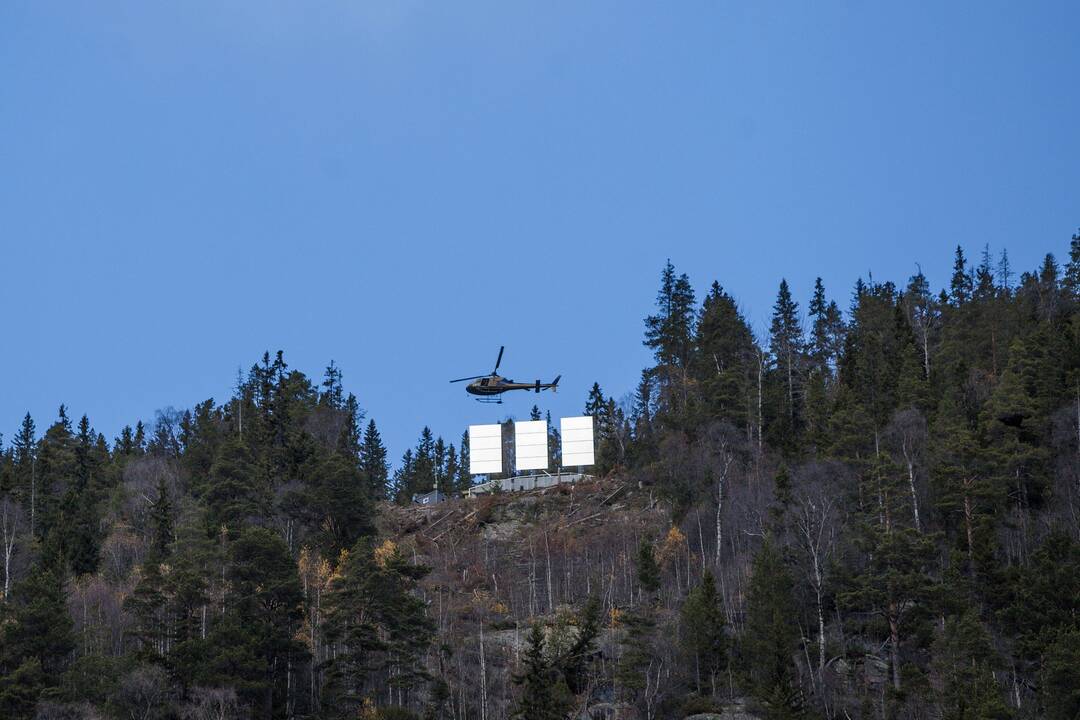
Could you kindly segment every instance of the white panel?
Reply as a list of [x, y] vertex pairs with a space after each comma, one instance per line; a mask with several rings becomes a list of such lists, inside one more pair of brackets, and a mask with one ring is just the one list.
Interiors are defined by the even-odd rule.
[[518, 471], [525, 470], [548, 469], [548, 444], [547, 425], [546, 421], [524, 421], [515, 423], [515, 466]]
[[589, 416], [564, 418], [560, 419], [561, 435], [562, 461], [562, 467], [590, 466], [595, 464], [594, 447], [593, 418]]
[[488, 425], [472, 425], [468, 427], [469, 444], [470, 474], [488, 474], [502, 472], [502, 450], [501, 427], [498, 423]]
[[592, 432], [593, 426], [593, 416], [578, 416], [574, 417], [570, 417], [560, 418], [561, 432], [565, 432], [569, 429], [587, 429]]

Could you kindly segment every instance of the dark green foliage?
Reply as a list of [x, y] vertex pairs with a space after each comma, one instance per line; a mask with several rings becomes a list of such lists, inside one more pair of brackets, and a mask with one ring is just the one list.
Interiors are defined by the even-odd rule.
[[706, 692], [715, 696], [718, 691], [719, 676], [728, 666], [728, 641], [726, 635], [726, 624], [712, 573], [706, 572], [701, 583], [690, 592], [681, 610], [681, 616], [683, 645], [692, 662], [694, 686], [699, 694]]
[[32, 715], [34, 704], [41, 692], [56, 685], [74, 647], [71, 619], [67, 613], [62, 577], [55, 566], [45, 565], [14, 586], [11, 596], [0, 608], [0, 713], [3, 717], [27, 718]]
[[783, 717], [797, 695], [794, 680], [795, 667], [793, 658], [798, 640], [797, 612], [793, 595], [793, 581], [773, 540], [767, 537], [754, 559], [748, 594], [746, 624], [741, 643], [742, 666], [757, 697], [768, 705], [770, 717]]
[[346, 555], [326, 599], [326, 612], [329, 637], [341, 644], [341, 652], [328, 661], [329, 696], [343, 714], [348, 707], [357, 707], [372, 688], [386, 683], [405, 692], [417, 686], [429, 676], [420, 661], [432, 638], [433, 626], [426, 616], [424, 603], [411, 593], [417, 581], [427, 573], [427, 568], [409, 563], [390, 543], [375, 548], [370, 541], [360, 540]]
[[219, 624], [210, 638], [206, 670], [196, 675], [199, 681], [213, 685], [233, 685], [259, 709], [258, 716], [266, 718], [275, 717], [282, 703], [283, 683], [279, 682], [287, 668], [289, 659], [301, 657], [302, 649], [294, 638], [301, 616], [302, 592], [296, 566], [281, 538], [265, 528], [248, 527], [229, 546], [228, 580], [232, 589], [226, 602], [227, 622]]
[[[756, 350], [752, 333], [732, 297], [714, 282], [702, 305], [697, 321], [693, 369], [695, 379], [699, 384], [705, 419], [723, 419], [738, 427], [745, 427], [753, 416], [754, 406], [749, 400], [749, 394], [755, 378]], [[648, 398], [642, 397], [642, 419], [648, 420]], [[647, 396], [649, 386], [645, 385], [641, 388]]]
[[1046, 719], [1051, 720], [1074, 720], [1080, 716], [1080, 629], [1073, 628], [1054, 638], [1047, 648], [1040, 677], [1040, 700]]
[[659, 589], [661, 580], [660, 571], [655, 558], [653, 544], [647, 539], [643, 538], [639, 543], [635, 563], [638, 583], [642, 592], [651, 595]]
[[241, 435], [231, 435], [224, 442], [210, 470], [210, 486], [205, 499], [211, 512], [210, 520], [214, 528], [224, 526], [234, 535], [244, 523], [267, 513], [270, 507], [270, 490], [260, 476], [255, 455]]
[[774, 363], [774, 403], [771, 427], [771, 436], [776, 446], [791, 447], [803, 425], [803, 372], [805, 363], [803, 330], [799, 318], [798, 303], [793, 300], [786, 280], [782, 280], [773, 309], [770, 331], [770, 350]]
[[649, 702], [646, 692], [656, 673], [656, 654], [655, 643], [656, 623], [651, 605], [641, 605], [624, 615], [621, 621], [625, 628], [625, 634], [621, 644], [619, 661], [613, 677], [614, 683], [628, 701], [641, 705]]
[[645, 346], [652, 349], [658, 363], [662, 366], [685, 368], [688, 363], [691, 349], [694, 318], [694, 294], [686, 273], [676, 276], [674, 266], [668, 261], [661, 275], [661, 287], [656, 298], [657, 314], [646, 319], [646, 331]]
[[587, 686], [587, 672], [601, 629], [601, 604], [598, 597], [592, 595], [586, 602], [577, 620], [577, 633], [569, 647], [557, 660], [568, 690], [575, 695], [585, 690]]
[[1003, 691], [995, 679], [994, 671], [1000, 667], [1000, 660], [994, 650], [989, 634], [974, 612], [969, 611], [947, 619], [943, 634], [934, 645], [934, 663], [943, 720], [1005, 720], [1013, 716], [1012, 710], [1005, 704]]
[[377, 499], [384, 499], [388, 496], [389, 470], [387, 459], [387, 452], [374, 420], [370, 420], [365, 430], [360, 451], [360, 466], [371, 497]]
[[514, 683], [520, 687], [520, 694], [512, 717], [522, 720], [560, 720], [566, 716], [566, 711], [557, 700], [558, 696], [555, 685], [559, 682], [556, 672], [545, 655], [545, 637], [543, 628], [538, 624], [533, 624], [529, 633], [521, 671], [514, 676]]

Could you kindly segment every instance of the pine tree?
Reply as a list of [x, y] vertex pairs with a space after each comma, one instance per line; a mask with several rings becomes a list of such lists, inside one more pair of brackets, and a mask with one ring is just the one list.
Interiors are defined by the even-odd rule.
[[999, 288], [1006, 296], [1010, 295], [1012, 290], [1011, 281], [1012, 273], [1011, 266], [1009, 261], [1007, 249], [1003, 248], [999, 258], [996, 275], [999, 282]]
[[118, 455], [127, 457], [134, 453], [134, 444], [132, 428], [126, 424], [121, 431], [121, 433], [114, 441], [114, 452]]
[[1072, 236], [1070, 244], [1069, 257], [1064, 276], [1062, 280], [1062, 288], [1071, 299], [1073, 303], [1080, 301], [1080, 232]]
[[260, 479], [257, 470], [256, 457], [242, 437], [230, 435], [224, 441], [210, 471], [211, 480], [206, 498], [207, 505], [210, 509], [210, 519], [214, 529], [225, 525], [234, 536], [246, 521], [267, 514], [271, 501], [269, 490]]
[[[61, 553], [65, 553], [64, 540], [68, 539], [65, 534], [70, 517], [65, 518], [61, 512], [65, 509], [60, 502], [70, 488], [76, 482], [77, 464], [75, 449], [75, 440], [65, 406], [60, 405], [57, 421], [47, 430], [38, 447], [36, 470], [36, 503], [38, 516], [37, 533], [42, 540], [50, 540]], [[48, 534], [59, 529], [59, 534], [50, 539]]]
[[[257, 715], [270, 720], [274, 715], [274, 708], [284, 703], [285, 677], [292, 659], [301, 656], [302, 647], [295, 637], [302, 616], [301, 607], [303, 596], [296, 566], [284, 541], [272, 531], [262, 527], [247, 527], [230, 547], [228, 579], [231, 587], [231, 595], [226, 616], [216, 627], [210, 638], [211, 651], [200, 680], [239, 687], [246, 698], [259, 709]], [[237, 656], [245, 658], [239, 665], [233, 661]]]
[[14, 586], [10, 600], [0, 606], [0, 714], [6, 718], [31, 718], [37, 699], [43, 691], [56, 685], [74, 647], [71, 618], [66, 607], [62, 576], [54, 564], [45, 560], [27, 578]]
[[718, 679], [721, 672], [727, 668], [728, 654], [725, 619], [713, 576], [709, 571], [705, 571], [701, 584], [695, 587], [688, 596], [681, 611], [683, 647], [691, 658], [694, 670], [694, 681], [698, 694], [707, 689], [714, 697], [718, 691]]
[[875, 459], [862, 483], [862, 517], [855, 539], [864, 559], [856, 576], [852, 578], [850, 589], [840, 594], [841, 603], [851, 609], [873, 614], [882, 620], [887, 631], [893, 689], [901, 690], [901, 666], [905, 624], [915, 608], [924, 606], [934, 599], [935, 586], [927, 571], [934, 555], [934, 546], [931, 538], [915, 530], [909, 521], [913, 521], [913, 513], [908, 505], [910, 497], [900, 472], [884, 453]]
[[447, 446], [443, 477], [440, 482], [440, 490], [448, 495], [457, 492], [457, 486], [460, 470], [457, 451], [453, 443]]
[[157, 490], [157, 495], [152, 506], [150, 520], [152, 531], [151, 554], [152, 560], [163, 561], [169, 556], [169, 547], [173, 539], [173, 506], [164, 479], [159, 479]]
[[360, 408], [355, 396], [351, 392], [340, 407], [344, 412], [344, 421], [337, 445], [337, 450], [360, 467], [362, 463], [362, 457], [363, 449], [360, 428], [364, 413]]
[[373, 688], [391, 687], [397, 690], [407, 690], [430, 678], [421, 662], [434, 634], [434, 625], [427, 616], [425, 603], [413, 594], [416, 582], [429, 571], [425, 566], [414, 564], [402, 556], [392, 542], [388, 541], [375, 548], [369, 540], [361, 540], [346, 554], [332, 581], [326, 600], [326, 626], [328, 639], [338, 644], [336, 652], [328, 662], [325, 707], [339, 707], [342, 717], [356, 717], [355, 713], [343, 712], [349, 708], [356, 708]]
[[145, 451], [145, 427], [141, 420], [136, 423], [134, 436], [133, 440], [134, 444], [134, 453], [137, 455], [142, 455]]
[[1001, 665], [993, 646], [989, 634], [974, 612], [970, 610], [959, 616], [946, 620], [943, 634], [934, 644], [934, 664], [942, 720], [1007, 720], [1013, 716], [1011, 709], [1004, 702], [1001, 689], [994, 677], [994, 671]]
[[646, 317], [646, 338], [643, 344], [653, 350], [658, 366], [685, 368], [688, 363], [692, 346], [694, 294], [686, 274], [676, 276], [674, 267], [669, 260], [666, 264], [661, 277], [661, 287], [656, 300], [658, 314]]
[[426, 425], [423, 429], [413, 456], [414, 460], [413, 467], [412, 487], [409, 488], [408, 495], [410, 499], [414, 495], [430, 492], [434, 487], [437, 468], [436, 464], [435, 451], [436, 442], [432, 432]]
[[984, 248], [982, 255], [981, 261], [975, 272], [974, 279], [973, 300], [980, 301], [986, 301], [992, 299], [995, 295], [995, 291], [996, 287], [994, 274], [991, 262], [991, 256], [988, 243]]
[[340, 454], [332, 454], [323, 463], [318, 474], [318, 481], [307, 495], [305, 504], [314, 521], [313, 525], [318, 528], [316, 535], [318, 547], [329, 557], [334, 557], [357, 542], [362, 537], [373, 534], [374, 530], [370, 500], [363, 483], [363, 476], [351, 461]]
[[591, 595], [585, 603], [577, 619], [577, 633], [568, 649], [559, 660], [559, 665], [568, 690], [576, 696], [588, 688], [587, 670], [595, 649], [595, 644], [601, 633], [601, 620], [602, 604], [597, 596]]
[[321, 386], [323, 389], [320, 395], [319, 402], [330, 407], [339, 409], [343, 407], [344, 397], [342, 378], [342, 374], [340, 368], [336, 366], [333, 359], [324, 371], [324, 379]]
[[595, 382], [589, 392], [583, 414], [594, 417], [594, 429], [598, 434], [604, 429], [602, 425], [604, 418], [607, 403], [602, 391], [598, 383]]
[[468, 431], [462, 434], [460, 447], [459, 464], [459, 471], [456, 480], [455, 490], [460, 493], [464, 493], [472, 484], [472, 477], [470, 473], [470, 457]]
[[643, 593], [651, 595], [659, 590], [661, 582], [660, 570], [655, 558], [653, 544], [643, 537], [639, 543], [635, 560], [635, 565], [639, 587]]
[[15, 483], [17, 491], [27, 512], [30, 524], [30, 533], [34, 535], [38, 502], [37, 457], [37, 441], [35, 435], [35, 424], [28, 412], [24, 417], [21, 426], [12, 443], [14, 466]]
[[387, 461], [387, 452], [373, 418], [366, 427], [359, 453], [361, 469], [371, 495], [374, 499], [384, 499], [388, 497], [389, 467]]
[[[622, 616], [621, 622], [626, 628], [620, 648], [620, 656], [614, 674], [615, 684], [627, 700], [645, 706], [642, 714], [646, 717], [652, 716], [651, 708], [657, 687], [657, 680], [650, 675], [654, 670], [656, 652], [655, 639], [656, 624], [651, 605], [642, 605]], [[651, 687], [654, 696], [647, 694]]]
[[[752, 332], [739, 311], [733, 298], [714, 282], [703, 302], [696, 326], [694, 375], [700, 385], [706, 417], [726, 420], [738, 427], [745, 427], [749, 420], [746, 399], [754, 374], [755, 350]], [[639, 392], [641, 406], [639, 415], [646, 424], [652, 414], [648, 406], [651, 393], [647, 377], [643, 376]]]
[[446, 463], [447, 449], [446, 445], [441, 436], [436, 439], [433, 450], [434, 481], [433, 486], [436, 489], [445, 489]]
[[921, 270], [910, 278], [903, 296], [908, 321], [916, 341], [924, 378], [929, 380], [931, 368], [931, 344], [936, 336], [940, 323], [940, 311], [939, 304], [931, 294], [928, 281]]
[[777, 374], [783, 390], [777, 415], [783, 434], [792, 439], [802, 424], [802, 411], [801, 404], [803, 388], [803, 333], [798, 314], [798, 304], [793, 300], [786, 280], [782, 280], [774, 306], [770, 330], [770, 351], [775, 361]]
[[514, 683], [521, 687], [521, 693], [512, 717], [524, 720], [563, 720], [566, 709], [561, 707], [556, 702], [556, 695], [553, 691], [553, 685], [557, 682], [551, 666], [545, 657], [544, 650], [545, 639], [543, 628], [537, 623], [533, 623], [527, 639], [527, 645], [524, 656], [522, 672], [514, 676]]
[[799, 696], [795, 683], [795, 668], [793, 657], [799, 637], [793, 593], [793, 582], [773, 539], [767, 537], [754, 559], [746, 605], [746, 622], [741, 643], [750, 682], [755, 696], [768, 703], [768, 718], [793, 717], [799, 704]]
[[644, 345], [652, 349], [657, 364], [653, 372], [657, 383], [656, 414], [664, 425], [681, 427], [693, 422], [690, 404], [690, 368], [694, 343], [695, 296], [686, 274], [675, 275], [674, 268], [668, 260], [662, 275], [661, 288], [657, 297], [657, 313], [645, 319], [646, 328]]
[[955, 252], [954, 268], [950, 284], [949, 298], [954, 307], [961, 307], [971, 300], [973, 289], [973, 280], [968, 268], [962, 247], [958, 245]]
[[1045, 257], [1039, 272], [1036, 286], [1038, 295], [1037, 302], [1038, 311], [1040, 319], [1053, 323], [1057, 318], [1059, 306], [1059, 289], [1058, 285], [1059, 269], [1055, 258], [1053, 254], [1048, 253]]
[[1050, 720], [1074, 720], [1080, 716], [1080, 629], [1074, 627], [1055, 636], [1049, 645], [1040, 675], [1040, 699], [1045, 719]]
[[395, 502], [403, 505], [412, 501], [412, 489], [416, 486], [415, 473], [415, 462], [412, 449], [407, 449], [403, 454], [399, 466], [395, 471], [393, 476], [392, 487]]

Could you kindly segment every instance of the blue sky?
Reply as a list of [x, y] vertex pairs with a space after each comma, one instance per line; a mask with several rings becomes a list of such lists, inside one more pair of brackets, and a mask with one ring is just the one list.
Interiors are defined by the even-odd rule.
[[554, 416], [579, 413], [593, 380], [617, 396], [631, 390], [649, 356], [639, 342], [666, 257], [689, 274], [700, 294], [714, 278], [736, 296], [757, 329], [763, 330], [780, 277], [787, 277], [803, 305], [818, 274], [844, 307], [856, 276], [904, 281], [919, 262], [937, 288], [946, 282], [954, 246], [1007, 248], [1017, 270], [1033, 268], [1047, 250], [1063, 255], [1080, 221], [1080, 42], [1080, 4], [1073, 2], [869, 3], [701, 2], [664, 3], [346, 2], [8, 2], [0, 6], [0, 426], [7, 443], [26, 410], [45, 428], [62, 401], [109, 436], [160, 408], [225, 398], [239, 368], [280, 347], [292, 366], [317, 376], [333, 358], [398, 457], [424, 424], [453, 439], [469, 424], [526, 412], [536, 396], [516, 396], [501, 408], [477, 405], [447, 379], [488, 370], [501, 343], [508, 346], [503, 370], [516, 380], [564, 375], [562, 392], [540, 397]]

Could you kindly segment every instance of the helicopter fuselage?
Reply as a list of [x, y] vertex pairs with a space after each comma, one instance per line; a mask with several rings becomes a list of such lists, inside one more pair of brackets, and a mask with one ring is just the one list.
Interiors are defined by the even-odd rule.
[[522, 390], [539, 392], [541, 390], [555, 387], [555, 383], [542, 383], [538, 381], [531, 383], [516, 383], [512, 380], [493, 375], [470, 383], [466, 388], [467, 393], [479, 396], [495, 396], [511, 390]]

